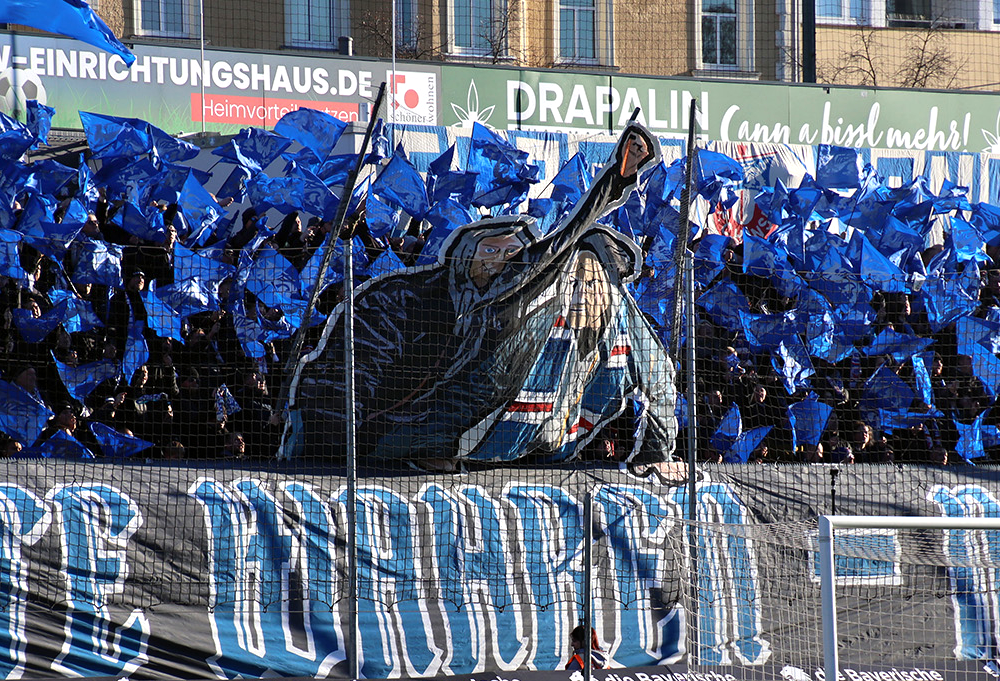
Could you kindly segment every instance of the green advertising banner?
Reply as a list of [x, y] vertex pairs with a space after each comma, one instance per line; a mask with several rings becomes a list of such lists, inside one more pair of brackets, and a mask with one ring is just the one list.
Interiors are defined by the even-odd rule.
[[250, 126], [270, 127], [287, 112], [303, 107], [322, 110], [344, 121], [367, 121], [370, 107], [382, 82], [392, 83], [393, 117], [396, 123], [438, 125], [439, 69], [434, 66], [409, 64], [396, 70], [394, 79], [390, 63], [362, 59], [205, 50], [203, 62], [199, 49], [136, 45], [136, 62], [128, 69], [120, 58], [76, 40], [0, 33], [0, 112], [24, 111], [24, 100], [35, 99], [56, 109], [54, 127], [80, 128], [79, 110], [143, 119], [173, 134], [205, 130], [226, 133]]
[[638, 107], [640, 120], [663, 137], [686, 135], [691, 99], [697, 102], [696, 133], [706, 139], [719, 141], [815, 144], [921, 151], [1000, 151], [1000, 96], [993, 94], [861, 89], [767, 83], [746, 83], [609, 75], [582, 75], [569, 72], [442, 66], [443, 124], [468, 125], [477, 120], [501, 129], [566, 130], [620, 130]]
[[0, 33], [0, 111], [23, 111], [25, 99], [37, 99], [57, 109], [56, 127], [79, 128], [78, 110], [144, 119], [172, 133], [206, 130], [228, 134], [248, 126], [271, 127], [283, 114], [302, 106], [323, 110], [345, 121], [365, 121], [380, 82], [391, 83], [392, 123], [469, 126], [476, 121], [498, 128], [563, 131], [619, 131], [638, 108], [639, 120], [664, 137], [686, 137], [691, 100], [697, 102], [696, 131], [704, 139], [718, 141], [811, 144], [917, 151], [1000, 152], [1000, 96], [994, 94], [870, 89], [572, 73], [567, 71], [400, 63], [393, 78], [392, 63], [370, 59], [206, 50], [203, 58], [195, 48], [135, 45], [136, 63], [128, 70], [120, 58], [74, 40]]

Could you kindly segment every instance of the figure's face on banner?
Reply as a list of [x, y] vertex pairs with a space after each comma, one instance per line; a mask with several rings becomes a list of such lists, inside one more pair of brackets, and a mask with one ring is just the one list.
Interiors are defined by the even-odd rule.
[[480, 290], [486, 288], [493, 279], [502, 272], [507, 262], [519, 252], [524, 245], [518, 236], [514, 234], [487, 236], [478, 243], [474, 257], [469, 270], [469, 277]]
[[602, 330], [604, 316], [611, 304], [610, 283], [607, 275], [596, 256], [588, 252], [582, 252], [577, 261], [573, 273], [569, 292], [570, 298], [566, 321], [569, 328], [580, 330], [588, 328], [598, 332]]

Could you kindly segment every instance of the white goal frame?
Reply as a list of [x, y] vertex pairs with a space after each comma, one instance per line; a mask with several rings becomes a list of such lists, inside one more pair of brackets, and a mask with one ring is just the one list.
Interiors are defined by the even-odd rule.
[[915, 517], [821, 515], [819, 519], [818, 535], [819, 547], [824, 660], [826, 679], [837, 679], [839, 671], [838, 636], [836, 614], [836, 586], [833, 544], [834, 530], [838, 528], [867, 529], [977, 529], [1000, 530], [1000, 518], [954, 517]]

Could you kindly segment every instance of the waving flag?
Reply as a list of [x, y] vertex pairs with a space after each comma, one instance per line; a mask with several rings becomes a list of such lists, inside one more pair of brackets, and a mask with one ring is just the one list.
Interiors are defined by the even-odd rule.
[[79, 114], [89, 146], [95, 158], [119, 158], [132, 159], [151, 152], [153, 148], [153, 142], [148, 132], [148, 124], [137, 119], [129, 119], [113, 116], [81, 111]]
[[728, 463], [747, 463], [750, 455], [760, 444], [773, 428], [773, 426], [761, 426], [740, 433], [729, 450], [724, 453], [723, 458], [723, 462]]
[[109, 27], [93, 11], [84, 0], [5, 0], [0, 6], [0, 23], [20, 24], [79, 40], [121, 57], [127, 66], [131, 66], [135, 60], [135, 56], [113, 33]]
[[100, 241], [86, 239], [77, 242], [79, 255], [72, 278], [74, 284], [92, 284], [103, 285], [119, 289], [123, 287], [122, 276], [122, 247]]
[[562, 167], [552, 181], [552, 187], [551, 199], [556, 202], [575, 204], [591, 186], [592, 178], [582, 154], [578, 152]]
[[901, 362], [913, 355], [922, 351], [935, 341], [933, 339], [900, 333], [890, 328], [886, 328], [877, 336], [871, 345], [863, 349], [864, 354], [868, 356], [884, 355], [888, 354], [892, 356], [894, 360]]
[[26, 458], [36, 457], [58, 459], [94, 459], [93, 453], [77, 439], [62, 430], [57, 430], [52, 436], [24, 450], [20, 456]]
[[107, 379], [116, 378], [119, 374], [120, 368], [114, 361], [104, 360], [80, 366], [73, 367], [59, 361], [52, 355], [59, 375], [70, 396], [82, 404], [98, 385]]
[[336, 197], [324, 183], [314, 176], [310, 178], [298, 177], [269, 178], [261, 174], [247, 181], [246, 185], [249, 201], [260, 211], [272, 208], [284, 213], [303, 211], [323, 218], [332, 218], [338, 201]]
[[855, 189], [860, 187], [864, 170], [861, 155], [858, 150], [824, 144], [820, 144], [817, 149], [817, 167], [816, 180], [819, 185], [829, 189]]
[[246, 288], [257, 296], [269, 307], [281, 307], [283, 303], [287, 303], [298, 297], [301, 289], [299, 273], [291, 263], [272, 247], [268, 246], [260, 250], [251, 268], [246, 281]]
[[788, 394], [793, 395], [801, 388], [809, 386], [808, 378], [815, 373], [808, 352], [797, 336], [792, 336], [781, 341], [773, 353], [771, 360], [773, 369], [783, 378], [783, 382]]
[[29, 343], [38, 343], [45, 339], [58, 325], [61, 320], [60, 309], [54, 308], [38, 318], [34, 317], [31, 311], [26, 309], [16, 309], [12, 311], [13, 321], [23, 339]]
[[953, 422], [959, 434], [959, 440], [956, 444], [955, 450], [966, 462], [971, 464], [973, 459], [980, 458], [986, 454], [983, 443], [983, 420], [988, 410], [979, 414], [974, 420], [972, 424], [965, 424], [957, 421]]
[[35, 100], [29, 100], [26, 104], [26, 124], [28, 128], [37, 139], [44, 144], [48, 145], [48, 135], [51, 129], [51, 120], [55, 113], [55, 109], [45, 105]]
[[264, 170], [275, 160], [292, 144], [288, 138], [257, 128], [245, 128], [226, 144], [213, 150], [212, 154], [221, 157], [227, 162], [239, 165], [255, 174]]
[[35, 136], [27, 126], [12, 118], [0, 112], [0, 161], [8, 162], [17, 160], [35, 144]]
[[220, 302], [216, 294], [217, 286], [210, 286], [201, 281], [198, 277], [177, 281], [170, 285], [157, 288], [156, 296], [178, 314], [179, 318], [184, 319], [194, 314], [206, 311], [218, 310]]
[[179, 342], [184, 342], [181, 332], [182, 321], [178, 313], [156, 295], [155, 290], [155, 282], [152, 282], [148, 290], [144, 291], [140, 294], [147, 312], [147, 325], [159, 338], [170, 338]]
[[467, 170], [477, 173], [477, 194], [473, 201], [474, 205], [492, 207], [507, 204], [516, 205], [526, 194], [530, 183], [536, 182], [539, 171], [538, 166], [527, 163], [528, 153], [518, 149], [477, 121], [473, 126]]
[[143, 335], [144, 323], [140, 320], [136, 322], [130, 313], [130, 319], [128, 329], [122, 369], [125, 382], [131, 384], [135, 372], [149, 360], [149, 350]]
[[396, 205], [417, 219], [423, 219], [430, 207], [424, 182], [417, 171], [407, 159], [400, 146], [371, 187], [371, 192]]
[[699, 149], [696, 157], [695, 170], [697, 193], [712, 204], [720, 203], [724, 209], [730, 208], [735, 204], [739, 197], [735, 190], [742, 188], [745, 177], [743, 166], [733, 159], [724, 154], [703, 149]]
[[793, 442], [793, 451], [797, 451], [799, 445], [804, 444], [815, 445], [819, 443], [833, 409], [830, 405], [818, 400], [816, 395], [812, 393], [804, 400], [793, 404], [788, 407], [789, 418], [792, 428]]
[[128, 457], [153, 447], [154, 443], [120, 432], [102, 423], [93, 422], [88, 425], [100, 445], [105, 457], [116, 458]]
[[720, 452], [725, 452], [729, 450], [742, 432], [742, 421], [739, 407], [734, 402], [731, 407], [724, 416], [712, 437], [710, 442], [713, 448]]
[[49, 297], [55, 306], [54, 310], [58, 312], [64, 328], [67, 333], [73, 333], [84, 332], [105, 326], [102, 321], [95, 312], [90, 301], [85, 300], [68, 290], [54, 288], [49, 291]]
[[0, 430], [20, 442], [24, 447], [28, 447], [35, 441], [47, 422], [54, 414], [41, 402], [18, 386], [4, 381], [0, 381]]
[[749, 310], [749, 304], [741, 290], [732, 282], [727, 279], [723, 279], [699, 296], [696, 303], [706, 311], [712, 321], [730, 331], [737, 331], [743, 329], [739, 311]]
[[275, 133], [300, 143], [304, 147], [312, 151], [320, 162], [324, 161], [334, 149], [339, 139], [347, 127], [346, 123], [324, 112], [306, 108], [301, 108], [284, 115], [274, 126]]

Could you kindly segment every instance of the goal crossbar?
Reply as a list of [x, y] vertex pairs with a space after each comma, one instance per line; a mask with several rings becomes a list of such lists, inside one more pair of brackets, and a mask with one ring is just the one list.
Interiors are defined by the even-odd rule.
[[818, 532], [822, 606], [824, 666], [827, 679], [837, 679], [839, 671], [838, 639], [836, 611], [835, 563], [833, 538], [834, 532], [837, 528], [860, 529], [919, 529], [1000, 530], [1000, 518], [966, 517], [962, 518], [946, 517], [913, 517], [822, 515], [819, 519]]

